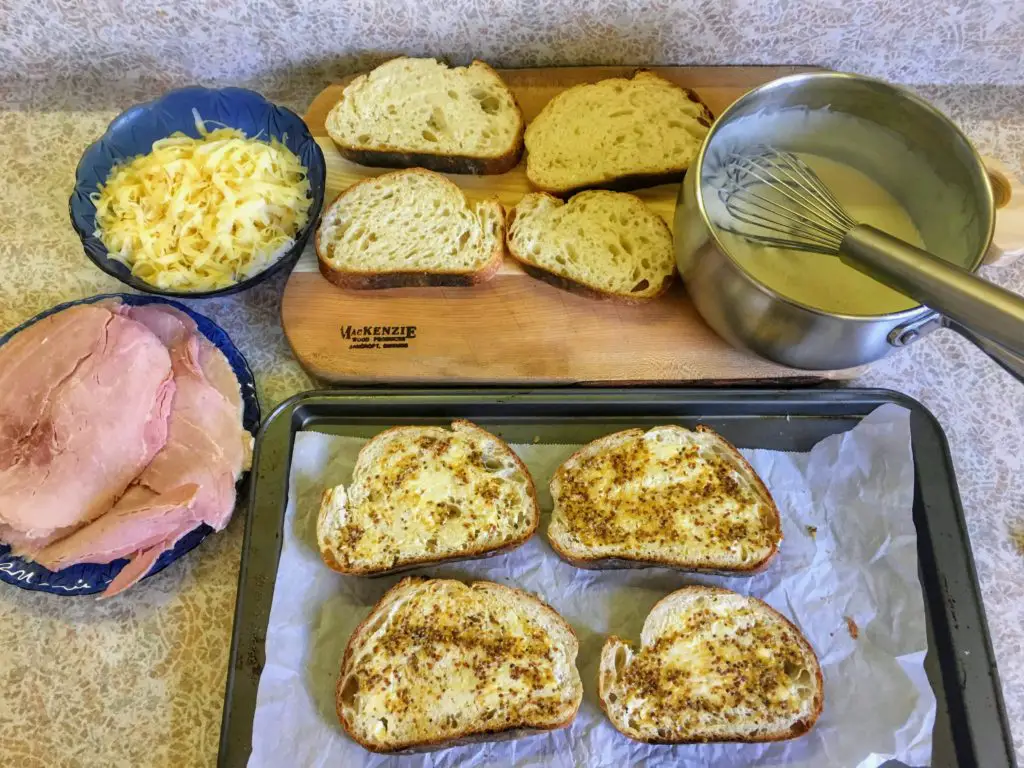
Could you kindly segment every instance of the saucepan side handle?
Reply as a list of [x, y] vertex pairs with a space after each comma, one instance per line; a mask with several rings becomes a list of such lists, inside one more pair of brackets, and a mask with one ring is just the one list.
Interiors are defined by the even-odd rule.
[[953, 320], [943, 317], [941, 322], [943, 326], [955, 331], [977, 347], [1019, 382], [1024, 383], [1024, 356], [1018, 354], [998, 343], [974, 333]]

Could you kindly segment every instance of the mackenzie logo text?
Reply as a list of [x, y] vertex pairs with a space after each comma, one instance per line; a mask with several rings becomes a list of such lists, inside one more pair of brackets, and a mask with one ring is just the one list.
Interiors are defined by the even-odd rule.
[[386, 326], [382, 325], [364, 326], [343, 325], [341, 329], [341, 338], [349, 342], [349, 349], [370, 349], [409, 348], [409, 340], [416, 339], [416, 326]]

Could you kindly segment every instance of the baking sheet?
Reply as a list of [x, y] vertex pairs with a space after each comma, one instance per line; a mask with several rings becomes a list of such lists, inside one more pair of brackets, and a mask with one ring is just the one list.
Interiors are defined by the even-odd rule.
[[[314, 523], [322, 488], [347, 481], [362, 439], [305, 432], [296, 436], [281, 554], [265, 648], [266, 661], [259, 684], [250, 765], [490, 766], [717, 765], [876, 766], [893, 757], [913, 766], [929, 764], [936, 703], [923, 668], [926, 645], [925, 615], [917, 568], [916, 535], [912, 520], [913, 476], [908, 411], [887, 404], [850, 431], [825, 439], [806, 455], [762, 450], [743, 451], [770, 488], [782, 512], [785, 542], [769, 570], [752, 578], [700, 577], [664, 570], [586, 572], [557, 559], [540, 535], [513, 553], [488, 560], [421, 570], [428, 575], [483, 578], [516, 585], [540, 594], [574, 626], [581, 641], [578, 664], [585, 686], [584, 704], [570, 728], [517, 741], [458, 748], [419, 756], [389, 757], [368, 753], [344, 735], [334, 713], [334, 687], [341, 655], [350, 632], [398, 577], [367, 580], [335, 574], [323, 565], [315, 548]], [[645, 614], [662, 596], [686, 583], [715, 583], [763, 598], [796, 622], [818, 652], [825, 679], [825, 710], [813, 732], [796, 741], [765, 745], [646, 746], [619, 735], [601, 713], [596, 700], [597, 657], [606, 635], [614, 633], [637, 642]], [[545, 511], [551, 505], [545, 489], [551, 472], [575, 446], [514, 445], [533, 473]]]

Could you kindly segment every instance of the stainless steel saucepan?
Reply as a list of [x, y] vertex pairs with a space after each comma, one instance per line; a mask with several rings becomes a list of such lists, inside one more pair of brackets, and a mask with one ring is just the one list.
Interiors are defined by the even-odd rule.
[[[730, 343], [782, 364], [808, 370], [842, 369], [875, 361], [943, 325], [963, 333], [1018, 379], [1024, 380], [1024, 359], [1004, 347], [971, 334], [924, 305], [877, 316], [832, 313], [791, 299], [754, 278], [730, 254], [709, 218], [705, 197], [713, 193], [702, 180], [706, 160], [719, 151], [736, 151], [738, 142], [769, 142], [778, 149], [823, 155], [857, 168], [887, 189], [908, 212], [932, 252], [971, 272], [979, 268], [991, 243], [995, 219], [993, 191], [985, 167], [969, 141], [952, 122], [932, 106], [904, 89], [857, 75], [823, 72], [796, 75], [776, 80], [745, 95], [726, 110], [715, 123], [681, 187], [675, 221], [676, 257], [689, 294], [704, 320]], [[800, 115], [822, 110], [856, 119], [833, 121], [825, 131], [778, 130], [778, 115]], [[768, 133], [767, 138], [757, 130], [762, 120]]]

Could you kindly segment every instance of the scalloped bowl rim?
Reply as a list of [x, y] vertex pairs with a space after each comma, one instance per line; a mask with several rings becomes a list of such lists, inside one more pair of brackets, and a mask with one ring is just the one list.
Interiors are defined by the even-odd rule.
[[[239, 87], [209, 88], [197, 85], [190, 85], [169, 91], [154, 99], [131, 106], [110, 121], [101, 136], [87, 146], [76, 165], [74, 187], [68, 201], [69, 213], [72, 225], [80, 239], [86, 256], [97, 268], [129, 287], [148, 294], [180, 299], [205, 298], [230, 294], [245, 290], [262, 281], [288, 266], [294, 266], [315, 229], [326, 197], [326, 162], [322, 150], [302, 118], [292, 110], [276, 104], [254, 90]], [[241, 97], [266, 106], [270, 110], [285, 114], [301, 128], [300, 141], [312, 147], [316, 167], [307, 167], [307, 176], [311, 182], [312, 198], [309, 220], [297, 234], [293, 247], [263, 270], [234, 284], [215, 289], [196, 291], [179, 291], [157, 288], [132, 275], [126, 266], [110, 257], [108, 250], [80, 220], [74, 207], [77, 199], [95, 208], [84, 189], [83, 175], [87, 160], [97, 155], [106, 142], [118, 133], [119, 125], [135, 115], [155, 110], [165, 101], [195, 92], [203, 97]], [[99, 255], [91, 252], [90, 248], [102, 251]]]

